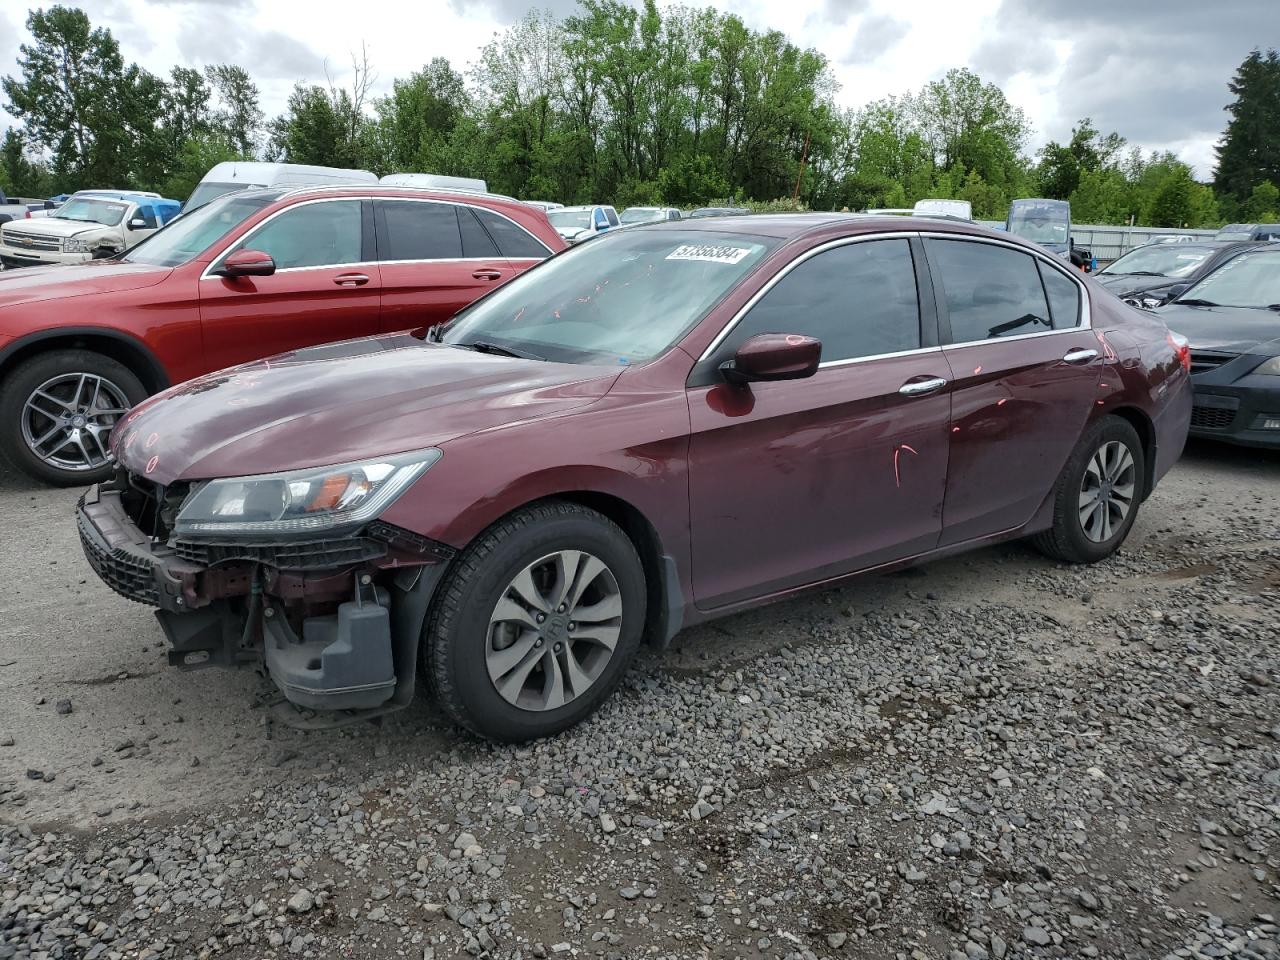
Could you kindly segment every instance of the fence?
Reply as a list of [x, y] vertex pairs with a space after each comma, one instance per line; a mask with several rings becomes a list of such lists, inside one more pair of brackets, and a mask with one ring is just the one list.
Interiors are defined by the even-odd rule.
[[[1137, 247], [1150, 242], [1160, 236], [1181, 235], [1193, 236], [1199, 239], [1212, 239], [1217, 231], [1212, 229], [1184, 229], [1077, 224], [1073, 222], [1071, 233], [1077, 245], [1089, 249], [1100, 264], [1108, 263]], [[1003, 228], [1003, 221], [980, 221], [987, 226]]]

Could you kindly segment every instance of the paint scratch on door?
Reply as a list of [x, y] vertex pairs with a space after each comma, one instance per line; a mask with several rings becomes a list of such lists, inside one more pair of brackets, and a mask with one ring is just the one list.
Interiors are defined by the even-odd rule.
[[900, 444], [895, 448], [893, 461], [894, 463], [895, 483], [898, 488], [901, 488], [900, 459], [901, 452], [905, 450], [913, 455], [918, 455], [916, 450], [908, 444]]

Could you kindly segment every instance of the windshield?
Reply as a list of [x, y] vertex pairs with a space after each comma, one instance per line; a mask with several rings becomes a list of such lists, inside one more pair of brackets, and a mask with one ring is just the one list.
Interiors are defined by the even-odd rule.
[[590, 227], [590, 210], [553, 210], [548, 212], [547, 216], [554, 227], [561, 229], [578, 228], [578, 229]]
[[1008, 232], [1034, 242], [1044, 244], [1067, 244], [1069, 237], [1069, 224], [1065, 217], [1043, 209], [1031, 209], [1027, 210], [1014, 210], [1010, 212], [1007, 226]]
[[659, 221], [665, 219], [663, 210], [659, 208], [632, 207], [625, 210], [620, 216], [621, 223], [627, 224]]
[[1113, 262], [1100, 272], [1107, 275], [1139, 274], [1177, 278], [1189, 276], [1208, 256], [1209, 251], [1202, 248], [1193, 249], [1170, 243], [1144, 247], [1132, 251]]
[[205, 205], [174, 220], [168, 225], [134, 247], [122, 258], [126, 261], [150, 265], [171, 267], [186, 263], [202, 253], [241, 223], [277, 199], [277, 194], [263, 195], [259, 194], [249, 197], [233, 195]]
[[243, 183], [201, 182], [194, 190], [184, 205], [183, 209], [188, 212], [204, 205], [216, 198], [225, 194], [260, 186]]
[[1179, 299], [1183, 301], [1200, 300], [1210, 304], [1223, 306], [1265, 308], [1280, 303], [1280, 250], [1266, 250], [1239, 254], [1210, 274], [1183, 294]]
[[115, 226], [120, 224], [128, 207], [126, 203], [105, 200], [85, 198], [71, 198], [50, 216], [54, 218], [95, 223], [107, 226]]
[[672, 346], [779, 242], [770, 238], [694, 231], [618, 231], [559, 255], [513, 280], [459, 314], [440, 337], [443, 343], [465, 346], [479, 342], [505, 350], [560, 362], [626, 364], [652, 359]]

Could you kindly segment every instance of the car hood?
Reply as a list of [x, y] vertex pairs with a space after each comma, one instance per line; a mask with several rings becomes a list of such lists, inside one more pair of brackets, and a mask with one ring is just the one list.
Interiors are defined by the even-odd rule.
[[500, 357], [421, 341], [406, 333], [315, 347], [224, 370], [172, 387], [135, 408], [113, 433], [112, 446], [121, 465], [158, 483], [277, 472], [353, 461], [431, 447], [474, 432], [561, 413], [606, 395], [622, 368], [555, 363]]
[[1136, 275], [1095, 273], [1095, 279], [1111, 292], [1120, 297], [1124, 297], [1170, 287], [1187, 281], [1163, 276], [1155, 277]]
[[1198, 307], [1174, 303], [1159, 308], [1155, 311], [1171, 330], [1187, 337], [1192, 349], [1209, 350], [1241, 354], [1246, 352], [1267, 355], [1280, 354], [1280, 313], [1264, 308], [1214, 307]]
[[[0, 271], [0, 307], [48, 300], [145, 288], [160, 282], [172, 272], [172, 268], [105, 260], [73, 265], [29, 267], [17, 270]], [[15, 336], [27, 330], [26, 326], [16, 332], [7, 328], [17, 321], [9, 321], [5, 312], [0, 311], [0, 333]]]
[[34, 235], [64, 238], [86, 233], [93, 233], [117, 230], [119, 226], [113, 227], [104, 225], [100, 223], [71, 220], [54, 217], [41, 217], [36, 223], [26, 219], [12, 222], [13, 228], [20, 232]]

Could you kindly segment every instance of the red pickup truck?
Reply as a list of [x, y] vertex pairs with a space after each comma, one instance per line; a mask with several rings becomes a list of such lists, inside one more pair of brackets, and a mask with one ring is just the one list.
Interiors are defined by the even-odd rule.
[[119, 257], [75, 266], [0, 271], [0, 454], [30, 476], [59, 485], [84, 485], [110, 476], [106, 441], [117, 418], [148, 395], [206, 372], [314, 344], [362, 337], [438, 323], [506, 280], [566, 246], [541, 210], [512, 199], [483, 194], [364, 185], [286, 190], [260, 189], [230, 194], [185, 215]]

